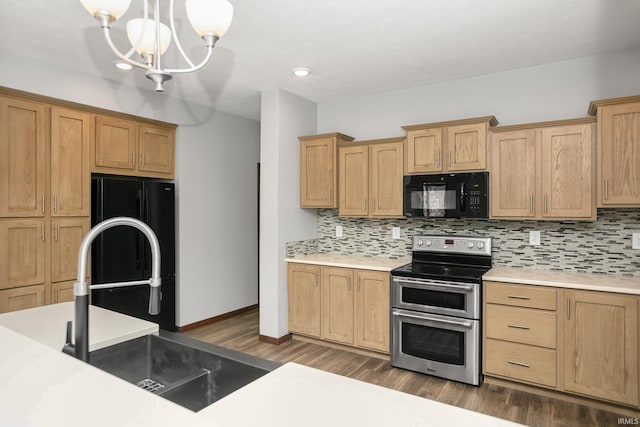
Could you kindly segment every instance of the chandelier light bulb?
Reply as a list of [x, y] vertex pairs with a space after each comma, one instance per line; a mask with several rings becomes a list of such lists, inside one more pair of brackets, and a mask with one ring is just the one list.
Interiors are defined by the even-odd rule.
[[123, 15], [129, 8], [131, 0], [80, 0], [81, 4], [94, 16], [98, 13], [105, 14], [117, 19]]
[[186, 0], [185, 5], [187, 16], [194, 30], [198, 33], [200, 37], [209, 34], [213, 35], [219, 38], [223, 36], [230, 27], [233, 16], [233, 7], [229, 1], [225, 0]]
[[[155, 54], [155, 47], [156, 27], [155, 22], [151, 19], [145, 20], [141, 18], [137, 19], [134, 19], [127, 22], [126, 29], [127, 35], [130, 42], [141, 55], [151, 55]], [[172, 35], [170, 29], [165, 25], [160, 22], [160, 55], [164, 54], [170, 44]], [[144, 34], [141, 38], [140, 35], [144, 30]]]

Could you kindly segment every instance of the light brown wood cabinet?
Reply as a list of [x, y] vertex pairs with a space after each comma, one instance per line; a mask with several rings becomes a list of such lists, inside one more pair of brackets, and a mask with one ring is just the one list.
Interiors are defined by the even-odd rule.
[[596, 212], [594, 192], [594, 165], [595, 147], [593, 138], [594, 128], [593, 118], [571, 120], [492, 128], [490, 132], [490, 143], [492, 156], [491, 173], [491, 217], [503, 219], [573, 219], [596, 220]]
[[497, 119], [491, 116], [468, 119], [409, 126], [402, 126], [406, 133], [405, 174], [421, 174], [464, 171], [479, 171], [487, 169], [488, 148], [487, 141], [487, 131], [489, 127], [497, 125]]
[[290, 332], [377, 352], [389, 354], [389, 273], [379, 271], [288, 263], [289, 319], [289, 328]]
[[315, 337], [320, 337], [321, 326], [320, 322], [321, 316], [321, 270], [319, 266], [292, 263], [288, 263], [287, 268], [288, 294], [288, 324], [290, 332]]
[[484, 374], [514, 379], [529, 383], [551, 387], [557, 387], [557, 367], [556, 290], [531, 286], [485, 282], [484, 335]]
[[0, 152], [0, 186], [2, 190], [0, 197], [0, 285], [3, 301], [0, 305], [0, 312], [41, 305], [52, 301], [51, 291], [54, 283], [75, 279], [78, 252], [81, 241], [90, 228], [90, 180], [89, 159], [91, 127], [90, 113], [51, 104], [32, 96], [16, 96], [10, 91], [4, 89], [0, 97]]
[[638, 394], [639, 380], [638, 371], [639, 367], [638, 348], [638, 296], [588, 291], [566, 290], [564, 294], [567, 310], [564, 326], [564, 382], [566, 391], [635, 406], [639, 405]]
[[353, 141], [352, 137], [338, 133], [332, 133], [318, 135], [302, 136], [298, 138], [300, 142], [300, 208], [337, 208], [337, 192], [337, 160], [337, 144], [342, 141], [346, 142]]
[[592, 101], [588, 111], [590, 115], [597, 115], [598, 128], [597, 133], [597, 150], [598, 162], [597, 185], [597, 198], [599, 207], [640, 207], [640, 96], [626, 97]]
[[531, 391], [537, 391], [541, 388], [625, 406], [639, 407], [639, 368], [638, 341], [640, 337], [638, 310], [640, 296], [614, 293], [495, 282], [484, 282], [484, 298], [483, 371], [486, 382], [492, 382], [494, 378], [535, 386]]
[[169, 126], [152, 125], [145, 122], [137, 122], [123, 118], [100, 115], [95, 115], [95, 129], [92, 147], [91, 164], [91, 172], [101, 173], [172, 179], [175, 177], [175, 127]]
[[339, 158], [339, 216], [362, 217], [403, 217], [403, 138], [390, 138], [386, 139], [345, 143], [340, 143], [338, 148]]

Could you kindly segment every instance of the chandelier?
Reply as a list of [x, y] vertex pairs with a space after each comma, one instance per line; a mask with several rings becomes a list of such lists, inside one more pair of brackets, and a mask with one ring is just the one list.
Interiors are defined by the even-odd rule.
[[[80, 0], [82, 4], [98, 21], [103, 30], [107, 43], [116, 55], [127, 64], [146, 70], [145, 75], [155, 83], [155, 91], [164, 92], [163, 83], [172, 78], [172, 74], [194, 72], [204, 67], [211, 59], [213, 47], [229, 28], [233, 14], [233, 6], [226, 0], [184, 0], [188, 19], [196, 33], [202, 38], [207, 49], [205, 57], [199, 64], [195, 65], [185, 53], [179, 41], [175, 27], [174, 10], [174, 0], [170, 0], [169, 13], [169, 20], [170, 28], [160, 22], [160, 0], [153, 1], [153, 19], [149, 18], [149, 0], [143, 0], [143, 18], [133, 19], [126, 24], [126, 32], [132, 47], [127, 53], [123, 53], [115, 47], [110, 34], [111, 25], [126, 12], [132, 0]], [[161, 57], [167, 49], [173, 36], [177, 48], [189, 67], [185, 68], [164, 68]], [[139, 54], [143, 62], [130, 58], [135, 51]]]

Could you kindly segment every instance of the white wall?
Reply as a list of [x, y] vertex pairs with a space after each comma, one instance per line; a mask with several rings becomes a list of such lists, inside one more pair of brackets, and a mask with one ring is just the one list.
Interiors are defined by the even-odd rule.
[[317, 113], [316, 104], [283, 90], [275, 89], [262, 92], [261, 102], [261, 189], [260, 242], [260, 334], [274, 338], [280, 338], [288, 333], [287, 320], [287, 290], [285, 257], [287, 241], [311, 239], [316, 237], [317, 222], [315, 210], [299, 209], [299, 145], [298, 136], [316, 134], [316, 121]]
[[178, 325], [182, 326], [257, 303], [258, 294], [257, 287], [258, 268], [257, 251], [247, 250], [257, 243], [257, 213], [256, 209], [257, 183], [256, 167], [259, 157], [259, 122], [171, 98], [163, 94], [130, 86], [122, 82], [111, 81], [2, 52], [0, 52], [0, 85], [56, 98], [178, 124], [176, 169], [178, 228]]
[[582, 117], [586, 116], [589, 102], [594, 100], [640, 94], [640, 49], [633, 49], [499, 73], [375, 95], [318, 103], [318, 133], [341, 132], [361, 140], [400, 136], [405, 135], [400, 126], [492, 115], [496, 116], [500, 125], [505, 125]]

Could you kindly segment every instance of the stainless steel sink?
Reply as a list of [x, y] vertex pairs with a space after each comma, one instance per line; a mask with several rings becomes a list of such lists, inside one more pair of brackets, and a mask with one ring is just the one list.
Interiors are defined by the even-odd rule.
[[276, 363], [192, 339], [176, 333], [161, 331], [160, 336], [148, 335], [91, 352], [89, 359], [90, 364], [129, 382], [194, 411], [198, 411], [280, 366]]

